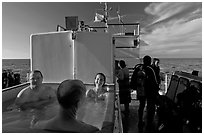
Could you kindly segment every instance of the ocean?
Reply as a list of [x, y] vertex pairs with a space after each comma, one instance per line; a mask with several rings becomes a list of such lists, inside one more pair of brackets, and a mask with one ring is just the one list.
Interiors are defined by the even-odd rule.
[[31, 72], [30, 71], [30, 59], [2, 59], [2, 70], [12, 70], [14, 72], [20, 73], [21, 83], [27, 82], [27, 73]]
[[[159, 58], [160, 60], [159, 66], [160, 66], [161, 71], [167, 73], [171, 73], [175, 71], [183, 71], [191, 73], [194, 70], [196, 70], [200, 72], [201, 74], [202, 70], [202, 58]], [[130, 58], [127, 58], [123, 60], [127, 61], [126, 62], [126, 64], [128, 68], [133, 68], [136, 64], [140, 63], [138, 62], [143, 60], [139, 60]]]
[[[175, 71], [183, 71], [191, 73], [194, 69], [195, 70], [199, 71], [199, 76], [202, 76], [202, 58], [160, 58], [160, 67], [161, 71], [167, 73], [171, 73]], [[5, 69], [10, 69], [16, 72], [20, 73], [21, 77], [21, 83], [26, 82], [27, 80], [27, 73], [31, 72], [30, 71], [30, 59], [2, 59], [2, 70]], [[126, 63], [128, 68], [132, 68], [137, 64], [139, 63], [139, 60], [131, 59], [125, 59]]]

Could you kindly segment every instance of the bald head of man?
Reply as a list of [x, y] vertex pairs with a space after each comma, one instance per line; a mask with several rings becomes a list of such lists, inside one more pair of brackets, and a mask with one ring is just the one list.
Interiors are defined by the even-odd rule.
[[100, 130], [96, 127], [80, 121], [81, 120], [77, 119], [76, 115], [79, 105], [80, 104], [81, 104], [85, 96], [86, 88], [82, 81], [78, 80], [66, 80], [61, 83], [60, 84], [57, 90], [57, 96], [60, 107], [58, 114], [54, 117], [48, 120], [42, 121], [37, 122], [37, 124], [35, 124], [35, 128], [41, 128], [56, 132], [56, 131], [65, 132], [73, 132], [87, 133], [96, 132]]
[[64, 109], [68, 109], [72, 107], [78, 107], [78, 104], [79, 102], [85, 94], [86, 90], [86, 88], [82, 81], [78, 80], [66, 80], [62, 82], [59, 86], [57, 90], [57, 95], [58, 101], [62, 108], [63, 107]]

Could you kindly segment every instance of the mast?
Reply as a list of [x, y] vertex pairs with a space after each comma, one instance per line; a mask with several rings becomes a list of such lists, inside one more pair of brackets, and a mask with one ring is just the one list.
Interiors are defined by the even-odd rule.
[[106, 2], [105, 3], [105, 8], [104, 6], [105, 16], [104, 14], [105, 27], [106, 27], [105, 30], [106, 34], [108, 31], [108, 6]]
[[[120, 7], [118, 5], [117, 12], [119, 24], [121, 23], [124, 24], [121, 18], [120, 11]], [[123, 28], [123, 24], [121, 27], [121, 33], [125, 32], [124, 31]]]

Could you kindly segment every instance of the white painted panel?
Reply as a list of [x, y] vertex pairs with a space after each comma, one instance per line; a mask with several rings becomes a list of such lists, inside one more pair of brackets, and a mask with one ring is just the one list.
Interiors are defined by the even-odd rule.
[[44, 81], [42, 82], [48, 83], [46, 82], [53, 83], [59, 83], [66, 79], [72, 79], [73, 77], [73, 41], [71, 38], [71, 32], [57, 32], [55, 33], [49, 33], [32, 35], [31, 38], [31, 70], [37, 69], [41, 71], [42, 72], [44, 76]]
[[140, 55], [139, 50], [140, 52], [140, 48], [116, 48], [115, 51], [115, 58], [118, 59], [132, 58], [136, 58], [134, 59], [139, 58]]
[[85, 32], [78, 32], [76, 38], [74, 41], [75, 55], [74, 54], [75, 60], [75, 64], [76, 78], [81, 79], [83, 82], [88, 83], [93, 83], [95, 75], [100, 72], [104, 73], [106, 75], [107, 81], [105, 82], [112, 83], [113, 83], [113, 47], [111, 43], [111, 37], [109, 34], [105, 33]]

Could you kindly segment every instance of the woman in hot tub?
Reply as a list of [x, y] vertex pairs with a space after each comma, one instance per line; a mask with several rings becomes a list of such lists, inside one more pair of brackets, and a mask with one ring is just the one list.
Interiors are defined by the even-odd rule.
[[105, 89], [104, 85], [105, 87], [106, 78], [104, 74], [102, 73], [97, 73], [95, 77], [94, 83], [95, 87], [87, 91], [86, 94], [88, 100], [97, 101], [101, 100], [105, 100], [107, 89]]

